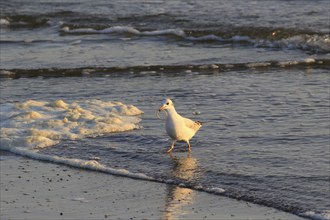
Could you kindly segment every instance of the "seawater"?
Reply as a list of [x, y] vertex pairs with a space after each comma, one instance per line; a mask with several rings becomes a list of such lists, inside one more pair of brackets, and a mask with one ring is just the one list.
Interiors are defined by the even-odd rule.
[[[1, 100], [1, 149], [38, 159], [124, 176], [194, 189], [268, 206], [313, 219], [329, 219], [329, 132], [330, 127], [329, 114], [329, 59], [330, 43], [329, 38], [328, 1], [221, 1], [149, 1], [101, 1], [93, 2], [82, 0], [61, 2], [17, 1], [7, 1], [1, 4]], [[178, 112], [187, 117], [206, 123], [192, 140], [192, 153], [188, 153], [185, 143], [177, 143], [172, 155], [166, 154], [170, 141], [164, 130], [162, 121], [155, 114], [162, 100], [167, 97], [172, 98]]]

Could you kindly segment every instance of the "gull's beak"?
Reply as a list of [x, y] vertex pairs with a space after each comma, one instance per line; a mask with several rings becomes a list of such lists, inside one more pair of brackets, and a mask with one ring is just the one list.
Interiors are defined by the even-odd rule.
[[165, 109], [165, 105], [164, 105], [160, 107], [158, 111], [160, 112]]

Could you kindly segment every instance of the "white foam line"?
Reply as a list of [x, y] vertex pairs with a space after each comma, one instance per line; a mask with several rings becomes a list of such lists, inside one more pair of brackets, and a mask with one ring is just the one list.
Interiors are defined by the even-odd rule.
[[196, 37], [191, 36], [184, 38], [191, 41], [212, 41], [229, 42], [243, 42], [254, 43], [256, 42], [249, 37], [247, 36], [234, 36], [230, 38], [224, 38], [217, 36], [213, 34], [209, 35], [208, 35], [197, 37]]
[[306, 218], [310, 218], [314, 220], [330, 220], [330, 210], [327, 210], [323, 213], [316, 213], [313, 211], [308, 211], [304, 213], [303, 213], [299, 215]]
[[191, 37], [186, 37], [187, 40], [194, 41], [206, 41], [210, 40], [219, 41], [226, 41], [226, 40], [222, 38], [212, 34], [213, 35], [209, 35], [197, 37], [189, 36]]
[[73, 33], [100, 34], [123, 33], [129, 33], [137, 35], [147, 36], [166, 35], [173, 35], [184, 38], [184, 39], [192, 41], [204, 41], [211, 40], [225, 42], [239, 42], [244, 41], [254, 43], [254, 41], [250, 38], [246, 36], [235, 36], [231, 38], [225, 39], [221, 37], [212, 34], [198, 37], [188, 36], [186, 36], [186, 33], [181, 29], [166, 29], [162, 30], [146, 31], [140, 31], [132, 27], [124, 26], [116, 26], [108, 28], [101, 30], [97, 30], [90, 28], [86, 28], [72, 29], [72, 31], [69, 27], [65, 27], [61, 30], [67, 33]]
[[221, 188], [215, 188], [203, 187], [202, 185], [194, 186], [190, 186], [170, 179], [168, 180], [160, 179], [156, 179], [145, 174], [141, 173], [133, 173], [125, 169], [116, 169], [105, 166], [101, 164], [95, 160], [85, 160], [68, 158], [56, 156], [47, 155], [38, 153], [30, 150], [18, 147], [0, 146], [0, 150], [5, 150], [15, 154], [40, 161], [44, 161], [68, 166], [83, 169], [95, 171], [119, 176], [126, 177], [134, 179], [141, 180], [156, 182], [165, 184], [176, 185], [185, 188], [189, 188], [193, 190], [203, 191], [208, 193], [220, 195], [218, 194], [222, 194], [226, 191]]
[[163, 30], [149, 31], [141, 32], [142, 35], [166, 35], [170, 34], [175, 35], [181, 37], [185, 37], [186, 35], [184, 31], [180, 29], [167, 29]]
[[6, 146], [1, 146], [0, 148], [1, 150], [5, 150], [15, 154], [33, 159], [42, 161], [46, 161], [58, 164], [68, 165], [69, 166], [77, 168], [81, 168], [89, 170], [97, 171], [110, 174], [127, 177], [135, 179], [146, 180], [151, 181], [155, 181], [155, 179], [146, 175], [142, 173], [133, 173], [127, 170], [123, 169], [116, 169], [104, 166], [95, 160], [88, 160], [74, 159], [56, 156], [47, 155], [38, 153], [33, 151], [22, 148], [16, 147], [15, 148]]
[[65, 27], [61, 30], [67, 33], [78, 33], [97, 34], [102, 34], [121, 33], [129, 33], [137, 35], [153, 36], [154, 35], [168, 35], [170, 34], [175, 35], [181, 37], [185, 37], [185, 33], [183, 30], [179, 29], [170, 29], [151, 31], [146, 31], [142, 32], [134, 28], [126, 26], [116, 26], [108, 28], [101, 30], [97, 30], [90, 28], [83, 28], [75, 29], [71, 30], [69, 27]]
[[34, 151], [25, 148], [5, 146], [0, 146], [0, 149], [3, 150], [8, 151], [15, 154], [40, 161], [44, 161], [59, 164], [66, 165], [72, 167], [89, 170], [101, 172], [109, 174], [131, 178], [141, 180], [151, 181], [155, 182], [168, 184], [182, 186], [180, 187], [190, 188], [194, 190], [202, 191], [214, 194], [221, 194], [225, 192], [225, 190], [221, 188], [214, 188], [204, 187], [200, 185], [196, 186], [188, 186], [183, 183], [178, 182], [170, 179], [166, 180], [162, 179], [156, 179], [145, 174], [141, 173], [134, 173], [129, 171], [125, 169], [116, 169], [105, 166], [101, 164], [95, 160], [89, 160], [75, 159], [62, 157], [43, 154], [38, 153]]

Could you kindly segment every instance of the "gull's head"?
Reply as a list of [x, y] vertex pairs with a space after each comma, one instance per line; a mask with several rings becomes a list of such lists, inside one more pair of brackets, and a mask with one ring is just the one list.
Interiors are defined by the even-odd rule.
[[174, 108], [174, 106], [173, 102], [169, 99], [168, 98], [164, 100], [163, 99], [161, 107], [159, 108], [159, 112], [163, 110], [168, 110], [172, 108]]

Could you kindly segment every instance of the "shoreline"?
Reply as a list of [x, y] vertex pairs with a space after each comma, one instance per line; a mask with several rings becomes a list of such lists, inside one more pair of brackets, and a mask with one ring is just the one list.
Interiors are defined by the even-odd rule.
[[76, 168], [39, 161], [5, 153], [0, 157], [1, 171], [1, 219], [293, 219], [305, 219], [298, 216], [271, 208], [232, 199], [186, 188], [154, 182], [144, 181]]

